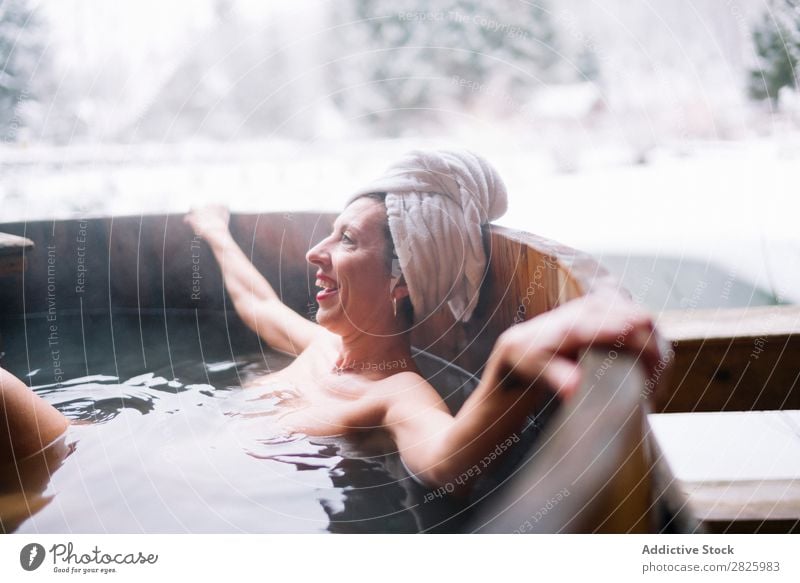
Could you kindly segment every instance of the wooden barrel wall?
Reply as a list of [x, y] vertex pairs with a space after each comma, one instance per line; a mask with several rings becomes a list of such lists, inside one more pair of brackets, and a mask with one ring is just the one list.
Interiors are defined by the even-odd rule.
[[[139, 217], [117, 217], [4, 224], [1, 228], [4, 232], [27, 237], [35, 242], [33, 250], [26, 250], [27, 271], [3, 276], [0, 292], [0, 315], [42, 313], [54, 307], [58, 310], [159, 309], [220, 310], [231, 307], [225, 303], [220, 270], [207, 245], [193, 234], [180, 215], [156, 215]], [[604, 269], [585, 254], [528, 233], [492, 226], [485, 230], [485, 244], [489, 265], [475, 315], [468, 324], [456, 323], [446, 307], [433, 315], [413, 331], [413, 343], [474, 373], [480, 371], [498, 335], [516, 321], [528, 319], [599, 286], [614, 286], [614, 282]], [[315, 310], [314, 269], [305, 261], [306, 250], [330, 232], [335, 215], [327, 213], [233, 214], [230, 227], [235, 239], [287, 305], [311, 319]], [[56, 281], [56, 288], [48, 291], [48, 277]]]

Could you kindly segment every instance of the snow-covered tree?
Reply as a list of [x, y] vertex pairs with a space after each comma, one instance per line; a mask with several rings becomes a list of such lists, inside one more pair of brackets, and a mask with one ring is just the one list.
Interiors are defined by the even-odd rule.
[[280, 135], [304, 139], [314, 134], [313, 107], [308, 106], [310, 91], [304, 84], [313, 73], [306, 64], [297, 62], [298, 55], [306, 46], [297, 47], [297, 33], [289, 28], [293, 23], [284, 18], [263, 22], [250, 22], [237, 11], [235, 3], [223, 0], [216, 3], [217, 18], [208, 30], [198, 32], [198, 41], [185, 51], [151, 101], [145, 104], [133, 124], [121, 134], [125, 139], [181, 140], [194, 135], [226, 140]]
[[601, 75], [601, 70], [596, 53], [591, 47], [584, 47], [577, 55], [575, 61], [576, 66], [579, 72], [579, 80], [584, 81], [597, 81]]
[[800, 78], [800, 6], [800, 0], [771, 0], [768, 8], [761, 21], [753, 30], [753, 38], [758, 59], [757, 66], [751, 71], [749, 88], [751, 96], [757, 99], [770, 99], [777, 103], [780, 90], [784, 87], [797, 89]]
[[17, 140], [22, 129], [29, 124], [31, 107], [38, 98], [35, 79], [41, 76], [41, 71], [46, 67], [43, 58], [45, 50], [42, 25], [35, 13], [28, 5], [27, 0], [0, 0], [0, 131], [5, 142], [12, 142]]
[[334, 4], [332, 47], [341, 47], [328, 71], [331, 89], [336, 103], [346, 115], [363, 119], [380, 132], [398, 133], [400, 127], [418, 118], [435, 123], [441, 110], [457, 106], [460, 111], [478, 103], [487, 104], [499, 110], [520, 109], [535, 88], [559, 79], [559, 55], [554, 27], [543, 4], [513, 0], [498, 0], [491, 3], [474, 0], [448, 0], [431, 4], [416, 0], [347, 0]]

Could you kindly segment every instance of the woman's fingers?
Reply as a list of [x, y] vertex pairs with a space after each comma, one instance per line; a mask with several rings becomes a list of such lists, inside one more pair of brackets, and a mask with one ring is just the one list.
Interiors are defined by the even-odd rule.
[[555, 356], [548, 361], [545, 366], [542, 375], [547, 384], [562, 398], [568, 399], [576, 393], [580, 386], [582, 375], [580, 368], [577, 362], [561, 357]]
[[643, 363], [649, 375], [663, 365], [662, 343], [650, 315], [627, 298], [615, 293], [587, 295], [569, 302], [529, 321], [509, 329], [502, 337], [506, 366], [518, 386], [526, 378], [532, 381], [540, 377], [563, 397], [570, 397], [580, 386], [581, 372], [577, 363], [579, 353], [586, 348], [595, 347], [630, 353]]
[[581, 380], [581, 372], [576, 359], [558, 353], [532, 334], [516, 332], [512, 334], [507, 334], [499, 341], [501, 365], [499, 379], [502, 386], [511, 389], [527, 389], [534, 385], [544, 384], [562, 397], [568, 398], [579, 388]]
[[227, 230], [230, 217], [230, 213], [226, 207], [219, 205], [212, 205], [193, 209], [184, 217], [184, 222], [190, 225], [196, 234], [202, 237], [207, 238], [216, 234]]

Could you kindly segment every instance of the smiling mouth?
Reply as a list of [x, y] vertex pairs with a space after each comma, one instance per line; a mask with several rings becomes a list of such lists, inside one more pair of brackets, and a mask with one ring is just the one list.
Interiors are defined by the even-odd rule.
[[315, 283], [317, 287], [323, 288], [317, 293], [316, 298], [318, 301], [323, 300], [332, 296], [338, 293], [339, 288], [336, 284], [329, 281], [321, 278], [317, 278]]

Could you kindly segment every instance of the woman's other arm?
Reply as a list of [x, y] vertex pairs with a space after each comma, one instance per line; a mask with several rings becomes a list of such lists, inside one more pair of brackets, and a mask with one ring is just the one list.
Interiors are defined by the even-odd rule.
[[440, 486], [449, 483], [473, 466], [521, 428], [526, 418], [547, 392], [552, 391], [562, 398], [569, 398], [580, 386], [581, 374], [578, 362], [580, 351], [591, 346], [612, 346], [639, 356], [650, 371], [656, 368], [660, 357], [656, 334], [651, 318], [630, 301], [615, 294], [585, 296], [519, 325], [509, 328], [498, 340], [489, 358], [479, 385], [454, 417], [430, 406], [414, 411], [419, 404], [401, 400], [387, 412], [387, 426], [393, 434], [404, 461], [411, 471], [431, 485]]
[[207, 207], [194, 210], [186, 216], [185, 220], [209, 245], [220, 267], [224, 283], [235, 310], [247, 326], [274, 348], [292, 354], [299, 354], [324, 331], [322, 327], [302, 317], [284, 304], [268, 282], [250, 261], [234, 240], [228, 228], [229, 213], [222, 207]]
[[0, 464], [13, 463], [42, 450], [59, 436], [64, 433], [69, 425], [67, 418], [36, 394], [20, 380], [10, 373], [0, 368]]

